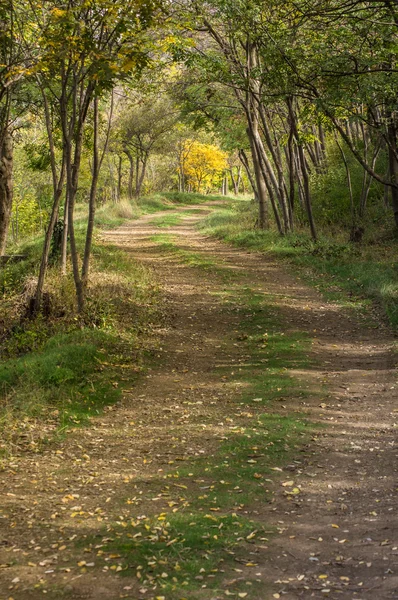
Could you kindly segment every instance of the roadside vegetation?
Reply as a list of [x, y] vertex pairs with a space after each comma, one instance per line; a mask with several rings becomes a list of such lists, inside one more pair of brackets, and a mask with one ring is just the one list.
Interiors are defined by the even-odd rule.
[[368, 238], [361, 244], [355, 244], [347, 241], [343, 229], [331, 239], [326, 228], [316, 243], [299, 227], [298, 232], [281, 237], [276, 231], [266, 231], [253, 227], [256, 217], [256, 207], [254, 202], [242, 200], [220, 210], [213, 212], [200, 223], [200, 228], [204, 233], [233, 244], [250, 250], [262, 252], [275, 258], [282, 258], [299, 269], [298, 274], [305, 278], [307, 282], [319, 288], [327, 297], [366, 307], [373, 304], [380, 309], [380, 314], [385, 316], [394, 329], [398, 329], [398, 263], [396, 257], [397, 238], [395, 232], [387, 229], [382, 232], [371, 231]]

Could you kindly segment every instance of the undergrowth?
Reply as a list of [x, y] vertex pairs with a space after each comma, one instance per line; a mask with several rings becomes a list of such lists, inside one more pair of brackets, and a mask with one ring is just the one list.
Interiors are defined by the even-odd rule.
[[[147, 269], [135, 263], [127, 254], [115, 247], [101, 242], [96, 235], [93, 247], [90, 282], [85, 313], [78, 317], [76, 313], [74, 284], [71, 273], [62, 277], [56, 267], [49, 268], [45, 287], [46, 313], [31, 319], [27, 310], [28, 299], [33, 296], [43, 240], [37, 239], [25, 243], [18, 252], [26, 257], [19, 262], [7, 264], [0, 272], [0, 283], [3, 299], [0, 311], [0, 349], [3, 360], [0, 364], [0, 455], [27, 448], [37, 450], [47, 441], [70, 426], [84, 425], [90, 416], [98, 414], [103, 408], [119, 399], [124, 380], [131, 384], [143, 368], [146, 354], [154, 344], [151, 333], [160, 318], [158, 289]], [[79, 245], [84, 243], [84, 222], [81, 218], [76, 228]], [[112, 212], [106, 226], [115, 225]]]

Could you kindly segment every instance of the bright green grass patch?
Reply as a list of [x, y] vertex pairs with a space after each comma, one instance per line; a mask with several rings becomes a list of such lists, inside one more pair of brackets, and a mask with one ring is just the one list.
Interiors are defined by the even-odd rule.
[[153, 325], [160, 320], [159, 291], [147, 269], [134, 263], [128, 255], [116, 247], [101, 244], [96, 241], [93, 247], [91, 281], [84, 314], [76, 317], [74, 284], [71, 275], [62, 278], [56, 269], [50, 269], [46, 283], [46, 292], [50, 299], [50, 314], [46, 317], [39, 315], [33, 319], [21, 318], [21, 314], [10, 310], [20, 298], [27, 277], [33, 270], [38, 256], [37, 243], [27, 245], [27, 259], [12, 266], [13, 280], [5, 292], [1, 313], [9, 320], [8, 331], [1, 340], [1, 352], [4, 360], [0, 364], [0, 453], [12, 452], [14, 446], [33, 449], [39, 448], [42, 442], [68, 427], [86, 424], [91, 416], [99, 414], [105, 406], [113, 403], [120, 398], [124, 380], [132, 383], [144, 367]]
[[174, 254], [182, 262], [192, 267], [198, 267], [204, 269], [211, 269], [217, 267], [217, 263], [212, 259], [199, 253], [188, 251], [178, 246], [174, 241], [177, 237], [164, 234], [157, 234], [151, 237], [151, 240], [158, 244], [160, 249], [164, 252]]
[[[275, 413], [265, 413], [261, 414], [252, 414], [252, 426], [229, 426], [225, 433], [226, 439], [221, 444], [216, 454], [212, 457], [198, 459], [185, 468], [177, 470], [180, 482], [189, 477], [198, 482], [196, 494], [192, 497], [191, 506], [211, 511], [240, 511], [245, 507], [268, 502], [271, 497], [269, 486], [279, 476], [272, 470], [276, 467], [283, 466], [287, 461], [292, 460], [308, 441], [315, 426], [300, 415], [282, 415]], [[240, 402], [239, 409], [243, 414], [256, 407]]]
[[290, 263], [303, 267], [302, 274], [308, 276], [308, 281], [316, 285], [333, 299], [341, 299], [341, 289], [355, 294], [358, 306], [366, 306], [366, 299], [374, 300], [381, 306], [394, 328], [398, 327], [398, 281], [397, 240], [392, 238], [388, 243], [380, 241], [376, 244], [359, 246], [341, 241], [334, 242], [325, 237], [320, 237], [319, 243], [315, 243], [305, 234], [292, 234], [283, 238], [274, 231], [263, 231], [254, 229], [255, 217], [255, 207], [248, 203], [233, 204], [230, 208], [212, 213], [203, 220], [200, 226], [206, 233], [236, 245], [287, 259]]
[[[230, 414], [224, 430], [224, 439], [215, 457], [198, 459], [186, 469], [177, 471], [180, 477], [187, 477], [189, 468], [195, 477], [203, 476], [207, 482], [206, 491], [198, 494], [197, 505], [203, 504], [208, 509], [237, 510], [245, 505], [263, 501], [268, 497], [264, 489], [264, 478], [272, 476], [271, 469], [291, 459], [307, 442], [314, 425], [298, 414], [277, 414], [278, 404], [285, 408], [290, 400], [303, 400], [316, 392], [307, 383], [294, 376], [294, 368], [304, 369], [312, 366], [307, 356], [312, 342], [305, 332], [284, 332], [268, 296], [253, 291], [249, 288], [234, 287], [223, 292], [226, 304], [234, 306], [244, 312], [245, 316], [241, 321], [238, 339], [245, 349], [247, 359], [239, 365], [234, 365], [234, 375], [230, 377], [231, 365], [216, 369], [218, 373], [233, 381], [243, 383], [243, 391], [236, 394], [236, 408]], [[241, 416], [251, 424], [241, 425]], [[264, 409], [271, 411], [262, 413]]]
[[171, 215], [167, 215], [155, 218], [150, 221], [150, 224], [160, 228], [166, 228], [178, 225], [181, 223], [182, 219], [182, 215], [176, 214], [169, 214]]
[[[246, 538], [252, 534], [250, 539], [261, 538], [263, 531], [251, 521], [236, 515], [201, 514], [187, 510], [183, 512], [158, 515], [128, 522], [125, 527], [115, 524], [107, 529], [104, 535], [107, 541], [102, 544], [97, 540], [84, 539], [85, 550], [101, 548], [102, 555], [110, 569], [114, 565], [121, 568], [120, 574], [129, 576], [138, 574], [140, 585], [159, 589], [158, 595], [167, 594], [167, 600], [184, 596], [195, 597], [190, 595], [205, 582], [214, 593], [222, 579], [225, 566], [232, 563], [235, 551], [247, 547], [246, 553], [252, 548]], [[236, 591], [242, 589], [238, 582], [230, 587]]]
[[0, 385], [3, 408], [1, 420], [9, 418], [9, 410], [15, 418], [17, 414], [22, 418], [41, 418], [51, 410], [60, 427], [83, 424], [90, 415], [98, 414], [103, 407], [118, 400], [121, 392], [114, 388], [108, 378], [104, 376], [100, 369], [101, 362], [105, 360], [109, 353], [116, 345], [116, 340], [109, 334], [103, 332], [86, 330], [56, 335], [48, 341], [40, 352], [31, 353], [19, 358], [6, 361], [0, 365]]

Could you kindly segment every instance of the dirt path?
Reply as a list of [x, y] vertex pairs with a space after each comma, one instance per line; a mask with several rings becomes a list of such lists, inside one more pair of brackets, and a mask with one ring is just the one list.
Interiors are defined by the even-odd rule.
[[[43, 597], [98, 600], [164, 598], [220, 599], [229, 596], [258, 600], [312, 598], [387, 600], [398, 598], [397, 462], [396, 429], [398, 425], [397, 387], [393, 341], [387, 329], [372, 320], [324, 300], [280, 265], [266, 257], [237, 250], [201, 236], [194, 228], [197, 218], [189, 209], [180, 224], [164, 230], [153, 225], [153, 214], [106, 234], [106, 238], [152, 268], [165, 293], [169, 316], [167, 327], [161, 332], [157, 362], [120, 403], [108, 410], [87, 429], [72, 431], [60, 446], [50, 448], [42, 454], [16, 457], [0, 475], [0, 599], [33, 600]], [[265, 500], [236, 504], [242, 517], [255, 519], [277, 535], [247, 542], [233, 566], [226, 566], [222, 582], [212, 585], [211, 573], [197, 574], [197, 589], [169, 596], [153, 581], [143, 584], [139, 575], [124, 572], [117, 553], [105, 555], [106, 543], [114, 534], [110, 524], [117, 522], [122, 529], [130, 519], [139, 521], [155, 511], [161, 520], [167, 511], [185, 509], [187, 486], [172, 478], [177, 464], [188, 469], [198, 460], [215, 457], [224, 438], [257, 417], [257, 406], [252, 404], [249, 412], [237, 402], [245, 386], [241, 372], [250, 372], [253, 359], [239, 327], [250, 311], [237, 296], [240, 288], [255, 290], [278, 315], [283, 335], [310, 334], [313, 343], [307, 352], [310, 363], [289, 364], [289, 374], [311, 393], [276, 399], [266, 410], [286, 415], [303, 414], [319, 424], [301, 449], [262, 483]], [[160, 247], [154, 236], [164, 232], [171, 236], [183, 253]], [[202, 268], [187, 265], [193, 252], [202, 258]], [[191, 486], [199, 491], [208, 488], [197, 480]]]

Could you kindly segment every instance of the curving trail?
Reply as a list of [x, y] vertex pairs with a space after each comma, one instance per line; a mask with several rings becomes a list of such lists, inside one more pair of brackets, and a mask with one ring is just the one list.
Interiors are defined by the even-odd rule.
[[[42, 455], [16, 457], [0, 475], [0, 599], [33, 600], [40, 598], [110, 600], [124, 597], [133, 600], [162, 597], [161, 591], [145, 589], [135, 577], [120, 577], [112, 571], [97, 567], [95, 553], [77, 549], [76, 540], [98, 533], [99, 528], [114, 520], [133, 518], [152, 510], [151, 494], [159, 477], [181, 456], [188, 465], [199, 457], [214, 457], [232, 419], [244, 427], [253, 415], [237, 411], [237, 399], [242, 392], [241, 371], [250, 372], [252, 358], [238, 332], [246, 310], [238, 293], [242, 289], [253, 289], [277, 315], [284, 335], [305, 333], [313, 341], [306, 351], [309, 360], [286, 365], [291, 376], [311, 392], [274, 400], [266, 410], [285, 415], [299, 413], [319, 424], [306, 444], [264, 486], [264, 502], [246, 502], [241, 513], [278, 532], [267, 542], [254, 542], [245, 551], [257, 565], [250, 572], [246, 595], [239, 596], [231, 579], [238, 574], [227, 570], [221, 587], [211, 588], [211, 581], [184, 597], [211, 600], [232, 596], [256, 600], [311, 598], [390, 600], [398, 597], [397, 449], [396, 436], [398, 421], [396, 362], [393, 336], [370, 315], [363, 315], [324, 300], [319, 293], [288, 272], [287, 267], [265, 256], [240, 250], [205, 237], [194, 228], [201, 214], [211, 209], [202, 205], [149, 215], [103, 236], [152, 269], [165, 295], [168, 319], [161, 331], [157, 362], [125, 396], [123, 402], [109, 409], [88, 428], [71, 432], [59, 446], [47, 449]], [[180, 213], [181, 222], [166, 229], [155, 227], [154, 218]], [[292, 480], [301, 492], [295, 496], [287, 494], [286, 480]], [[194, 254], [200, 257], [199, 266], [191, 266], [186, 258]], [[160, 232], [173, 237], [165, 239], [155, 238]], [[71, 517], [73, 507], [83, 518]], [[77, 565], [83, 556], [87, 566], [82, 566]], [[134, 498], [129, 505], [119, 499]], [[168, 505], [161, 500], [156, 510]]]

